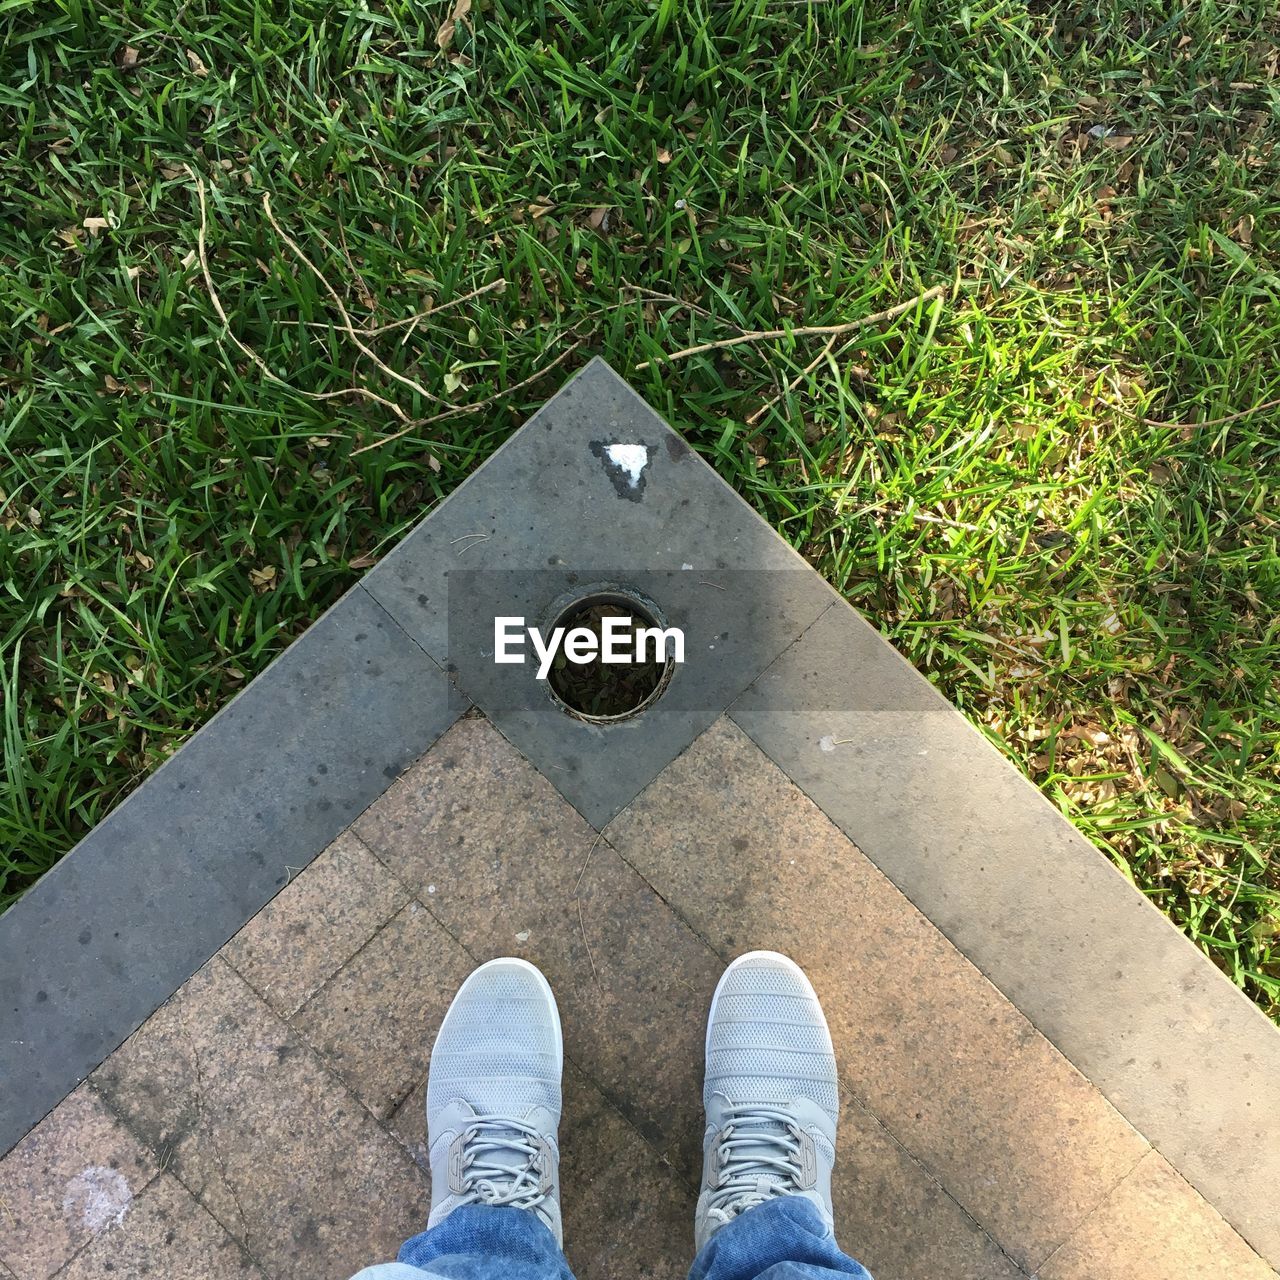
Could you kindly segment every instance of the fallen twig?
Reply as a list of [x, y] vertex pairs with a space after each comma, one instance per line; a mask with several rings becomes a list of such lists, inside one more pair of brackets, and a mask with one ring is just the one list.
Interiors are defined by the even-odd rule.
[[536, 373], [516, 384], [472, 404], [455, 406], [431, 417], [410, 422], [403, 428], [390, 435], [353, 450], [350, 456], [355, 456], [387, 444], [402, 437], [410, 432], [446, 419], [475, 412], [500, 399], [513, 393], [538, 380], [582, 346], [585, 339], [581, 339], [570, 346]]
[[598, 977], [591, 950], [589, 943], [587, 939], [581, 899], [576, 899], [577, 905], [577, 910], [582, 937], [590, 965], [594, 981], [598, 982]]
[[[442, 398], [429, 391], [417, 381], [395, 370], [379, 357], [376, 352], [357, 335], [346, 307], [340, 295], [328, 279], [310, 260], [304, 252], [279, 224], [272, 213], [269, 193], [263, 193], [263, 207], [266, 217], [277, 234], [296, 256], [315, 276], [328, 293], [338, 310], [343, 322], [341, 328], [361, 352], [389, 377], [399, 382], [429, 401], [440, 404], [448, 403]], [[402, 409], [399, 415], [404, 421], [408, 419]]]
[[1183, 431], [1224, 425], [1258, 413], [1269, 411], [1280, 407], [1280, 399], [1275, 399], [1218, 418], [1195, 422], [1189, 421], [1171, 422], [1140, 416], [1121, 406], [1114, 406], [1122, 413], [1141, 424], [1153, 427], [1173, 429]]
[[836, 341], [836, 336], [832, 335], [826, 343], [817, 357], [808, 365], [777, 395], [769, 399], [756, 411], [745, 420], [745, 425], [754, 426], [764, 415], [769, 409], [775, 405], [794, 389], [802, 380], [816, 369], [829, 355]]
[[[911, 310], [915, 307], [947, 293], [952, 286], [947, 284], [935, 286], [904, 302], [880, 312], [871, 314], [854, 321], [836, 325], [814, 326], [802, 326], [786, 329], [750, 331], [734, 337], [697, 345], [664, 356], [666, 362], [671, 363], [689, 356], [751, 342], [772, 340], [789, 337], [840, 335], [884, 321], [893, 319]], [[648, 368], [654, 362], [645, 360], [634, 367], [638, 371]]]
[[200, 211], [200, 220], [197, 233], [197, 256], [209, 298], [224, 327], [225, 335], [259, 370], [269, 380], [309, 399], [320, 401], [351, 395], [359, 395], [375, 402], [390, 410], [402, 420], [407, 420], [407, 415], [401, 407], [364, 387], [354, 386], [324, 393], [312, 392], [295, 387], [273, 371], [259, 353], [235, 335], [212, 278], [207, 255], [207, 210], [205, 186], [202, 177], [189, 165], [185, 165], [186, 170], [196, 184]]
[[[415, 326], [424, 319], [433, 318], [443, 312], [491, 291], [505, 289], [508, 283], [505, 278], [499, 278], [465, 294], [409, 316], [372, 327], [353, 326], [352, 332], [368, 337], [375, 336], [407, 326]], [[324, 329], [332, 326], [317, 322], [307, 322], [307, 327]]]

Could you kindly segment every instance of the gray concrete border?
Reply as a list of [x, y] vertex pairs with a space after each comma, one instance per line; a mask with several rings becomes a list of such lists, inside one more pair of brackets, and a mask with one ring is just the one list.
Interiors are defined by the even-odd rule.
[[359, 585], [340, 600], [104, 820], [0, 919], [0, 1154], [6, 1152], [206, 961], [299, 870], [306, 865], [450, 725], [464, 707], [440, 669]]

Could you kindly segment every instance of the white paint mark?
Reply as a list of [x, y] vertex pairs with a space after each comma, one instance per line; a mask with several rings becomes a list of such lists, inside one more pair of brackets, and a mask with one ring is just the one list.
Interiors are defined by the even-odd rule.
[[108, 1226], [119, 1224], [130, 1208], [133, 1196], [126, 1179], [118, 1170], [103, 1166], [90, 1166], [69, 1180], [64, 1189], [63, 1212], [95, 1235]]
[[606, 453], [610, 462], [628, 475], [630, 487], [637, 488], [643, 472], [649, 461], [648, 446], [642, 445], [616, 443], [607, 446]]
[[429, 895], [433, 895], [437, 892], [437, 888], [435, 884], [429, 884], [427, 887], [427, 892]]
[[825, 735], [819, 739], [819, 747], [825, 753], [829, 753], [835, 750], [835, 744], [833, 735]]
[[681, 569], [686, 571], [694, 569], [694, 566], [690, 563], [682, 563]]
[[518, 941], [523, 943], [528, 941], [530, 937], [530, 931], [525, 930], [517, 933], [515, 936]]

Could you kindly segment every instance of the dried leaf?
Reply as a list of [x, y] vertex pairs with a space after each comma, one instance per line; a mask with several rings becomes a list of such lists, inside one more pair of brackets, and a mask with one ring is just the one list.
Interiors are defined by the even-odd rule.
[[531, 217], [535, 220], [542, 218], [554, 209], [554, 205], [550, 203], [533, 203], [528, 206], [528, 211]]
[[471, 7], [471, 0], [457, 0], [450, 15], [438, 29], [436, 39], [438, 48], [442, 51], [447, 51], [452, 45], [456, 32], [457, 23], [465, 18], [469, 14]]
[[666, 165], [670, 164], [672, 160], [672, 154], [667, 148], [661, 148], [657, 154], [657, 160], [659, 164]]
[[604, 229], [608, 210], [602, 207], [593, 210], [588, 217], [588, 225], [595, 230], [600, 230]]
[[368, 568], [376, 564], [378, 559], [376, 556], [367, 553], [363, 553], [353, 558], [348, 561], [348, 567], [352, 569], [363, 569]]
[[139, 53], [138, 49], [132, 46], [126, 46], [120, 56], [120, 68], [124, 71], [130, 71], [136, 68], [139, 57]]
[[102, 217], [87, 217], [83, 220], [82, 225], [91, 235], [95, 236], [104, 230], [112, 228], [113, 223], [108, 218]]
[[208, 76], [209, 70], [200, 57], [196, 52], [190, 49], [186, 49], [185, 52], [189, 67], [193, 75], [200, 78], [204, 78]]
[[249, 573], [250, 583], [259, 594], [271, 588], [277, 576], [277, 568], [273, 565], [268, 565], [253, 569]]

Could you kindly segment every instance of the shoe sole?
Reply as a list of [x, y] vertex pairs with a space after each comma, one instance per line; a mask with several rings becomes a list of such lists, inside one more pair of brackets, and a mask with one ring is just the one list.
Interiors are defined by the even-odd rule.
[[440, 1040], [444, 1035], [458, 998], [471, 982], [487, 970], [497, 967], [517, 967], [532, 975], [545, 996], [551, 1009], [556, 1033], [557, 1073], [563, 1075], [563, 1039], [558, 1006], [551, 987], [545, 976], [538, 967], [527, 961], [517, 957], [501, 957], [486, 962], [472, 972], [463, 983], [445, 1015], [433, 1044], [432, 1057]]
[[821, 1002], [808, 977], [797, 963], [782, 953], [764, 950], [757, 950], [740, 955], [728, 965], [721, 977], [714, 992], [707, 1018], [707, 1028], [704, 1038], [704, 1063], [709, 1055], [710, 1035], [720, 997], [728, 979], [740, 967], [750, 962], [766, 959], [774, 963], [781, 962], [782, 966], [799, 978], [804, 988], [817, 1004], [830, 1044], [830, 1031]]

